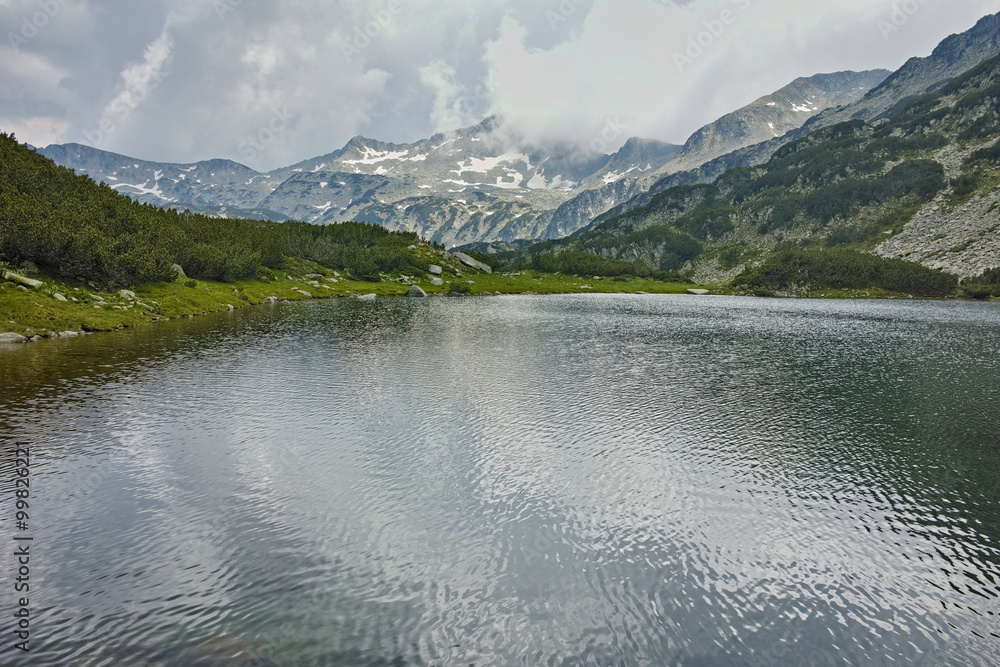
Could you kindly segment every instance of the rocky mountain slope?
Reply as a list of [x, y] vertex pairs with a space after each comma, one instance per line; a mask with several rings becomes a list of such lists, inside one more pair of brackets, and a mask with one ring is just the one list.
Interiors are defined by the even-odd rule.
[[818, 247], [846, 247], [889, 257], [908, 259], [967, 278], [1000, 264], [1000, 98], [1000, 56], [994, 56], [925, 95], [911, 100], [894, 117], [867, 122], [859, 118], [821, 129], [779, 148], [761, 167], [732, 169], [711, 183], [673, 187], [654, 196], [648, 204], [601, 223], [573, 238], [536, 245], [528, 253], [590, 252], [606, 258], [640, 262], [661, 270], [678, 270], [700, 283], [727, 280], [779, 249]]
[[673, 187], [711, 182], [730, 169], [764, 164], [784, 145], [822, 128], [853, 119], [871, 121], [891, 117], [918, 96], [929, 93], [988, 58], [1000, 54], [1000, 14], [984, 16], [970, 31], [950, 36], [941, 42], [928, 57], [911, 59], [860, 99], [842, 106], [834, 106], [811, 117], [800, 127], [789, 131], [781, 136], [743, 147], [684, 171], [676, 171], [667, 166], [663, 171], [674, 172], [662, 177], [631, 199], [595, 217], [592, 226], [649, 204], [656, 195]]
[[479, 241], [513, 241], [559, 238], [579, 230], [605, 211], [644, 192], [671, 163], [691, 165], [715, 153], [800, 125], [830, 104], [856, 99], [884, 77], [884, 72], [824, 74], [798, 81], [698, 131], [685, 147], [634, 137], [612, 155], [596, 154], [582, 146], [554, 142], [539, 144], [529, 142], [499, 117], [491, 117], [476, 126], [409, 144], [391, 144], [357, 136], [339, 150], [264, 174], [229, 160], [213, 160], [186, 165], [142, 161], [77, 144], [49, 146], [38, 151], [58, 163], [86, 174], [139, 201], [229, 217], [251, 217], [324, 223], [354, 220], [379, 224], [392, 230], [413, 231], [430, 240], [453, 246]]
[[687, 140], [678, 156], [659, 171], [670, 173], [692, 169], [721, 156], [742, 148], [782, 136], [788, 132], [802, 127], [809, 119], [827, 109], [838, 107], [855, 102], [886, 79], [892, 73], [886, 70], [872, 70], [864, 72], [841, 72], [797, 79], [785, 87], [715, 121], [698, 130]]

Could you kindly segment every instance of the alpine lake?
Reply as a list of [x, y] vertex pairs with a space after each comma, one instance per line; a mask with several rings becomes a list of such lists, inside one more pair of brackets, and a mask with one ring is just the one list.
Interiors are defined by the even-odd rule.
[[[828, 300], [595, 294], [591, 295], [316, 301], [276, 305], [0, 350], [0, 518], [3, 530], [1, 664], [33, 666], [622, 665], [998, 665], [1000, 653], [1000, 304], [949, 301]], [[15, 452], [15, 441], [30, 443], [30, 653], [14, 650]]]

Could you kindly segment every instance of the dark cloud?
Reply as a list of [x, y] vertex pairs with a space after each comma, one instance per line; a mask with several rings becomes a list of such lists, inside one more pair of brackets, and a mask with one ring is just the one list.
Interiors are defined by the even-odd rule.
[[[896, 68], [912, 55], [926, 55], [946, 34], [967, 29], [982, 15], [1000, 10], [1000, 0], [911, 0], [917, 9], [888, 36], [878, 26], [899, 6], [891, 0], [687, 0], [345, 0], [334, 3], [291, 0], [0, 0], [0, 128], [35, 144], [89, 140], [102, 148], [150, 159], [183, 161], [226, 156], [262, 169], [287, 164], [340, 147], [355, 133], [401, 143], [474, 122], [500, 111], [529, 136], [588, 142], [616, 127], [615, 143], [634, 135], [679, 142], [700, 125], [804, 75], [845, 69]], [[723, 11], [733, 18], [719, 29]]]

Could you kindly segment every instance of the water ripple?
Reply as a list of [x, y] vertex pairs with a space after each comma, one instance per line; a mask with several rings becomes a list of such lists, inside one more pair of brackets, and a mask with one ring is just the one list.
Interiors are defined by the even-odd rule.
[[[0, 354], [0, 428], [34, 444], [33, 493], [38, 510], [36, 542], [44, 547], [44, 581], [32, 603], [45, 639], [30, 665], [229, 665], [267, 656], [279, 665], [602, 665], [997, 664], [1000, 608], [1000, 452], [999, 313], [993, 304], [801, 301], [596, 296], [320, 303], [244, 311], [130, 332], [54, 342]], [[2, 457], [0, 485], [9, 485], [14, 461]]]

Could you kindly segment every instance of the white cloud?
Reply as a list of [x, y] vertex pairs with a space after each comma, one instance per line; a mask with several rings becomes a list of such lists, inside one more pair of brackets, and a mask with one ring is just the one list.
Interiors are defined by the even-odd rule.
[[87, 136], [94, 145], [100, 145], [106, 137], [114, 132], [119, 124], [126, 122], [136, 108], [150, 98], [168, 73], [164, 69], [170, 58], [173, 46], [173, 40], [165, 28], [160, 36], [148, 45], [144, 52], [142, 62], [128, 65], [121, 73], [122, 82], [119, 93], [108, 104], [103, 111], [95, 131]]
[[554, 136], [586, 142], [597, 135], [610, 119], [627, 125], [627, 134], [680, 142], [701, 125], [781, 87], [800, 76], [850, 69], [897, 68], [911, 56], [925, 55], [950, 32], [966, 31], [982, 15], [1000, 10], [999, 0], [985, 0], [962, 7], [942, 0], [928, 0], [888, 44], [878, 28], [878, 18], [891, 16], [895, 0], [849, 0], [805, 3], [800, 0], [697, 0], [687, 3], [596, 0], [581, 29], [572, 38], [546, 50], [528, 47], [528, 29], [508, 17], [501, 26], [498, 37], [485, 45], [493, 110], [506, 116], [532, 136]]
[[[913, 55], [925, 55], [949, 33], [967, 30], [980, 16], [1000, 10], [1000, 0], [928, 0], [886, 41], [877, 23], [890, 15], [896, 0], [698, 0], [683, 3], [645, 0], [400, 0], [390, 12], [390, 0], [341, 0], [337, 2], [242, 0], [221, 16], [207, 0], [92, 0], [69, 4], [17, 54], [0, 42], [0, 111], [5, 129], [35, 143], [81, 141], [105, 119], [115, 123], [101, 147], [142, 158], [180, 162], [224, 156], [267, 169], [335, 150], [357, 133], [388, 141], [410, 141], [475, 122], [496, 111], [521, 125], [528, 138], [569, 139], [587, 144], [607, 133], [608, 124], [620, 129], [608, 149], [634, 135], [679, 142], [700, 125], [787, 84], [796, 77], [847, 69], [896, 68]], [[681, 72], [674, 58], [727, 8], [736, 18]], [[35, 0], [10, 0], [0, 5], [0, 35], [16, 28]], [[249, 139], [262, 139], [260, 150], [244, 151]], [[145, 102], [130, 105], [147, 90]], [[567, 21], [551, 22], [553, 12]], [[358, 51], [345, 55], [345, 43]]]
[[456, 79], [457, 72], [454, 68], [441, 60], [437, 60], [419, 69], [421, 82], [435, 93], [430, 119], [435, 131], [453, 130], [467, 119], [462, 117], [461, 100], [462, 88]]

